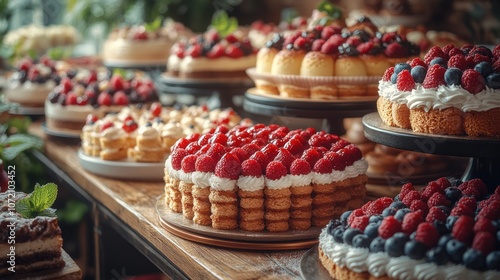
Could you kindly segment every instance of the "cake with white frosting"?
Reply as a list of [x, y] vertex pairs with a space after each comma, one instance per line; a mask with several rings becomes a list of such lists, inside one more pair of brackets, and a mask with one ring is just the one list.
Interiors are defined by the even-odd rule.
[[217, 127], [213, 132], [181, 138], [172, 148], [172, 152], [165, 163], [165, 202], [172, 211], [181, 213], [196, 224], [227, 230], [237, 228], [249, 231], [262, 231], [281, 232], [289, 230], [304, 230], [314, 227], [324, 227], [333, 217], [337, 217], [344, 211], [358, 207], [364, 203], [367, 163], [361, 156], [361, 151], [355, 146], [337, 136], [320, 131], [316, 132], [313, 128], [290, 130], [285, 126], [257, 124], [253, 126], [240, 125], [233, 128]]

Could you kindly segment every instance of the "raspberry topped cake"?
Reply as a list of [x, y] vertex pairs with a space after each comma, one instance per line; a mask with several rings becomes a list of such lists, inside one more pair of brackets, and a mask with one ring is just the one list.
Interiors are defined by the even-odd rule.
[[500, 279], [500, 185], [493, 193], [489, 193], [486, 185], [478, 178], [466, 182], [450, 181], [444, 177], [430, 182], [420, 191], [416, 190], [410, 182], [402, 186], [400, 194], [394, 198], [384, 197], [369, 202], [357, 209], [344, 212], [339, 219], [332, 220], [322, 231], [319, 238], [319, 259], [333, 279]]
[[427, 52], [423, 60], [419, 58], [388, 68], [379, 84], [379, 98], [377, 102], [378, 111], [382, 119], [387, 125], [410, 129], [417, 132], [436, 134], [477, 136], [500, 137], [500, 124], [497, 120], [500, 116], [500, 46], [496, 46], [493, 51], [483, 46], [464, 45], [460, 49], [450, 44], [442, 48], [434, 46]]
[[165, 163], [165, 202], [172, 211], [182, 213], [186, 219], [192, 220], [196, 224], [210, 226], [216, 229], [240, 229], [248, 231], [268, 231], [275, 232], [291, 230], [303, 230], [313, 227], [321, 227], [346, 210], [358, 207], [364, 203], [367, 164], [361, 156], [360, 149], [337, 136], [323, 132], [316, 132], [313, 128], [292, 130], [282, 126], [257, 124], [253, 126], [240, 125], [230, 129], [220, 125], [213, 132], [202, 134], [192, 134], [177, 141]]

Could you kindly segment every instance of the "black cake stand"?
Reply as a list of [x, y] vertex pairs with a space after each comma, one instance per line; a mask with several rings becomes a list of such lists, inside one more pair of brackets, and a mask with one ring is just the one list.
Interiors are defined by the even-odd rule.
[[279, 116], [318, 119], [325, 119], [327, 122], [327, 127], [325, 128], [328, 132], [340, 135], [344, 134], [345, 130], [343, 124], [343, 118], [349, 118], [360, 117], [370, 112], [376, 110], [376, 97], [369, 98], [329, 100], [319, 100], [300, 98], [294, 99], [260, 93], [254, 88], [248, 90], [245, 94], [243, 102], [243, 109], [248, 112], [261, 115], [272, 116]]
[[408, 130], [389, 126], [384, 123], [377, 112], [373, 112], [364, 116], [362, 120], [366, 137], [371, 140], [378, 143], [396, 148], [430, 154], [446, 155], [451, 156], [466, 157], [470, 158], [469, 164], [461, 179], [464, 181], [476, 178], [482, 179], [488, 186], [490, 193], [500, 184], [500, 138], [488, 137], [453, 136], [447, 135], [435, 135], [415, 132]]

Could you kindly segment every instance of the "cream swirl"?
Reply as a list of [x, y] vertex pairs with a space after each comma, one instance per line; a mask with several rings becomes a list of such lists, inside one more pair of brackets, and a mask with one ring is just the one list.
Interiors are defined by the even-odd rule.
[[324, 173], [312, 172], [312, 183], [317, 184], [329, 184], [334, 181], [333, 180], [334, 178], [332, 173]]
[[265, 181], [264, 177], [260, 176], [240, 176], [238, 180], [237, 181], [237, 185], [241, 190], [246, 191], [255, 191], [263, 189], [265, 185]]
[[270, 180], [272, 179], [265, 178], [265, 182], [266, 186], [270, 189], [276, 189], [274, 190], [280, 189], [287, 188], [291, 186], [291, 180], [289, 175], [285, 175], [280, 178], [275, 180]]
[[159, 138], [159, 134], [157, 130], [151, 126], [144, 126], [140, 128], [139, 127], [138, 135], [144, 139], [152, 139]]
[[165, 168], [167, 172], [170, 177], [176, 180], [179, 180], [180, 178], [180, 170], [175, 170], [172, 165], [171, 160], [171, 156], [169, 156], [165, 162]]
[[434, 89], [426, 89], [421, 86], [417, 86], [417, 88], [412, 90], [411, 94], [407, 96], [407, 106], [411, 109], [415, 109], [420, 108], [424, 109], [424, 111], [428, 112], [429, 110], [433, 108], [434, 103], [436, 99], [436, 90]]
[[351, 248], [347, 254], [346, 257], [346, 267], [351, 270], [355, 272], [360, 273], [367, 271], [367, 269], [366, 260], [369, 254], [369, 250], [366, 248]]
[[440, 278], [440, 270], [436, 264], [432, 263], [423, 263], [415, 266], [414, 277], [418, 280], [432, 280]]
[[110, 127], [106, 129], [101, 133], [101, 137], [103, 138], [112, 140], [121, 138], [125, 137], [125, 133], [121, 128], [115, 127]]
[[379, 253], [373, 253], [368, 256], [367, 261], [366, 259], [367, 263], [368, 272], [372, 275], [376, 277], [380, 277], [384, 275], [386, 275], [386, 266], [389, 261], [389, 257], [386, 253], [382, 252], [377, 252]]
[[170, 122], [163, 126], [163, 127], [161, 131], [161, 136], [164, 137], [170, 137], [179, 139], [183, 137], [184, 137], [183, 129], [182, 128], [179, 123], [174, 122]]
[[349, 246], [344, 244], [336, 244], [332, 247], [331, 258], [335, 264], [341, 267], [345, 267], [346, 265], [346, 255], [348, 254], [349, 250]]
[[222, 178], [215, 175], [214, 175], [210, 177], [209, 182], [212, 189], [219, 191], [231, 191], [235, 189], [237, 180], [233, 180], [226, 178]]
[[416, 264], [422, 263], [422, 261], [414, 260], [410, 258], [405, 256], [399, 257], [390, 259], [387, 265], [387, 274], [391, 279], [408, 280], [415, 279], [413, 276], [414, 268]]
[[210, 172], [204, 172], [196, 171], [192, 173], [192, 180], [194, 184], [194, 187], [203, 188], [209, 187], [210, 185], [210, 181], [209, 183], [210, 177], [214, 174]]
[[475, 111], [481, 112], [496, 108], [500, 108], [500, 91], [491, 89], [492, 88], [488, 88], [472, 96], [472, 102], [464, 104], [462, 107], [462, 111], [466, 112]]
[[293, 187], [307, 186], [311, 184], [312, 178], [312, 174], [310, 173], [302, 175], [290, 175], [291, 185]]

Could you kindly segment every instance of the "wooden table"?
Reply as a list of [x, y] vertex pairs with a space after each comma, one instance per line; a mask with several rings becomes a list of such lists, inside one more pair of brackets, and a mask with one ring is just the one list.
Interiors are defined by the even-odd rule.
[[68, 144], [67, 141], [47, 138], [43, 132], [40, 123], [34, 122], [29, 132], [46, 139], [44, 153], [34, 153], [48, 168], [82, 195], [94, 202], [96, 210], [108, 217], [107, 222], [113, 223], [117, 230], [165, 274], [176, 279], [300, 279], [300, 259], [307, 249], [284, 251], [254, 251], [220, 248], [188, 241], [169, 233], [160, 225], [155, 208], [156, 199], [163, 193], [164, 184], [160, 182], [143, 182], [121, 181], [97, 176], [87, 172], [80, 166], [77, 152], [79, 144]]

